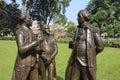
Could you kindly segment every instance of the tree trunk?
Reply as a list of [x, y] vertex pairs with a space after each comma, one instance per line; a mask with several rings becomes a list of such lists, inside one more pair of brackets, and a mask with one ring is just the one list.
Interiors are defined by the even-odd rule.
[[108, 35], [107, 42], [109, 48], [110, 38]]
[[22, 17], [26, 16], [25, 15], [25, 1], [27, 0], [22, 0], [22, 11], [21, 9]]

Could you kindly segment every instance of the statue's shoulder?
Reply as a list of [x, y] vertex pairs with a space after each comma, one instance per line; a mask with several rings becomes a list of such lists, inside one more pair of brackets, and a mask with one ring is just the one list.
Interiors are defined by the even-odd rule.
[[49, 36], [51, 42], [56, 43], [56, 40], [54, 36], [52, 35]]
[[90, 22], [85, 22], [84, 21], [83, 26], [88, 28], [94, 33], [98, 33], [99, 31], [99, 29], [98, 28], [93, 26]]
[[49, 36], [51, 40], [55, 40], [54, 36], [52, 35]]
[[98, 33], [99, 32], [99, 28], [96, 27], [91, 25], [90, 28], [93, 33]]
[[20, 26], [22, 25], [17, 25], [16, 31], [15, 34], [18, 35], [18, 34], [22, 34], [26, 31], [23, 30], [25, 30], [24, 27]]

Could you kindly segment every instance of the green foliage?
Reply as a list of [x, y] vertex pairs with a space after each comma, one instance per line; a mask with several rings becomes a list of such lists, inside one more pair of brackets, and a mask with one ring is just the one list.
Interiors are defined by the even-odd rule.
[[55, 23], [56, 29], [55, 27], [56, 31], [55, 29], [56, 32], [61, 32], [65, 34], [68, 38], [73, 38], [75, 30], [76, 30], [76, 26], [75, 23], [74, 23], [70, 21], [71, 22], [62, 23], [64, 22], [59, 23]]
[[58, 43], [69, 43], [72, 39], [69, 38], [65, 39], [64, 38], [61, 38], [56, 40]]
[[1, 35], [0, 40], [15, 40], [15, 36], [2, 36]]
[[53, 18], [54, 23], [56, 24], [65, 25], [67, 22], [67, 17], [66, 19], [65, 15], [59, 15], [61, 14], [57, 15], [55, 15], [57, 16]]
[[[102, 33], [103, 33], [107, 32], [108, 36], [107, 34], [108, 37], [112, 37], [116, 35], [120, 35], [120, 34], [119, 30], [120, 31], [119, 27], [120, 27], [118, 24], [120, 24], [120, 0], [115, 0], [117, 1], [111, 0], [91, 0], [86, 8], [88, 10], [91, 12], [91, 21], [94, 26], [99, 27]], [[103, 28], [104, 26], [104, 30]]]
[[104, 47], [108, 47], [112, 45], [113, 44], [106, 42], [108, 41], [103, 41], [103, 43]]
[[76, 28], [76, 27], [75, 23], [71, 22], [67, 22], [69, 23], [66, 23], [65, 27], [65, 31], [67, 34], [67, 35], [69, 38], [73, 38]]
[[9, 4], [8, 4], [4, 1], [0, 1], [0, 36], [5, 36], [9, 34], [14, 35], [14, 33], [15, 27], [18, 21], [18, 17], [19, 13], [20, 12], [18, 8], [18, 4], [13, 3]]
[[[95, 80], [120, 80], [119, 74], [120, 70], [119, 67], [120, 69], [120, 59], [119, 61], [120, 57], [120, 50], [116, 48], [112, 48], [106, 47], [103, 52], [97, 55], [97, 79]], [[13, 68], [14, 68], [15, 61], [17, 53], [17, 46], [15, 42], [16, 41], [0, 41], [0, 52], [1, 50], [0, 55], [0, 80], [11, 80]], [[58, 42], [58, 53], [56, 57], [56, 62], [57, 76], [56, 80], [65, 80], [65, 71], [67, 66], [68, 60], [71, 54], [71, 49], [68, 48], [68, 44], [59, 44]]]
[[[66, 38], [68, 39], [61, 38], [60, 39], [56, 39], [57, 43], [68, 43], [73, 40], [71, 39], [73, 38]], [[112, 46], [112, 42], [107, 43], [109, 42], [107, 41], [103, 41], [103, 43], [104, 47], [108, 47]], [[114, 41], [115, 44], [120, 44], [120, 41]]]
[[103, 41], [104, 47], [112, 47], [113, 46], [112, 43], [120, 45], [120, 41], [118, 40], [116, 41], [112, 41], [108, 43], [108, 41]]
[[41, 22], [48, 23], [49, 24], [51, 20], [53, 20], [57, 22], [58, 21], [63, 21], [64, 20], [65, 22], [66, 18], [65, 17], [66, 7], [68, 7], [71, 0], [30, 0], [26, 2], [27, 4], [27, 8], [28, 10], [30, 5], [31, 6], [30, 9], [30, 15], [32, 16], [33, 20], [37, 20]]
[[[107, 18], [108, 13], [107, 12], [107, 11], [99, 9], [97, 13], [96, 14], [95, 19], [97, 20], [101, 20], [101, 21]], [[101, 14], [102, 14], [102, 15], [101, 16]]]

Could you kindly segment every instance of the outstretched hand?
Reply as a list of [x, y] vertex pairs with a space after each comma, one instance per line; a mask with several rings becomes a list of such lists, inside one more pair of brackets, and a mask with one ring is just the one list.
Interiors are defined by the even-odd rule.
[[38, 42], [42, 42], [44, 39], [44, 37], [42, 36], [37, 39]]
[[51, 57], [47, 57], [46, 60], [47, 61], [44, 63], [49, 64], [51, 63]]

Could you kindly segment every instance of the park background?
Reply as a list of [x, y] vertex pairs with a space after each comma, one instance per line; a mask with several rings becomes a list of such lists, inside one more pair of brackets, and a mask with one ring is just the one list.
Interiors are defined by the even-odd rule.
[[[72, 38], [74, 33], [74, 31], [77, 25], [77, 15], [78, 11], [85, 8], [91, 12], [91, 22], [92, 24], [100, 29], [100, 33], [105, 47], [104, 51], [97, 55], [97, 80], [120, 80], [119, 74], [120, 74], [120, 29], [120, 0], [114, 0], [116, 1], [110, 0], [57, 0], [59, 3], [59, 1], [63, 1], [64, 5], [63, 3], [62, 6], [67, 4], [66, 8], [65, 6], [66, 13], [63, 14], [61, 13], [63, 19], [62, 19], [59, 17], [57, 22], [52, 21], [52, 24], [55, 24], [56, 29], [59, 29], [56, 31], [62, 31], [66, 32], [67, 36], [67, 38], [59, 37], [59, 39], [56, 39], [56, 40], [58, 44], [58, 54], [56, 57], [56, 63], [57, 75], [57, 79], [55, 80], [64, 80], [66, 67], [70, 56], [72, 51], [68, 47], [68, 42], [73, 39]], [[14, 15], [15, 15], [17, 10], [21, 8], [21, 0], [16, 0], [17, 2], [20, 6], [17, 7], [13, 6], [15, 5], [10, 3], [13, 1], [9, 0], [0, 0], [0, 6], [1, 4], [0, 11], [0, 80], [11, 80], [12, 74], [17, 53], [17, 48], [14, 35], [14, 28], [17, 21], [14, 20], [16, 20]], [[66, 1], [69, 3], [64, 3]], [[3, 3], [6, 2], [8, 3]]]

